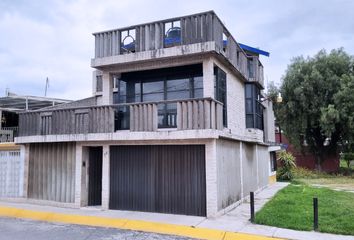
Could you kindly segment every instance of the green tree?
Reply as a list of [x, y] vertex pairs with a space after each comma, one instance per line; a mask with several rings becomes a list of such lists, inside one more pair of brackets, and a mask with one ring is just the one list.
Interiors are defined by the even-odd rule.
[[353, 57], [349, 55], [342, 49], [332, 50], [329, 54], [323, 49], [313, 57], [304, 58], [300, 57], [294, 58], [286, 71], [280, 90], [283, 96], [283, 103], [279, 105], [278, 114], [278, 119], [291, 143], [300, 148], [301, 148], [305, 140], [308, 145], [309, 150], [316, 156], [317, 162], [317, 168], [321, 171], [321, 165], [326, 154], [333, 154], [337, 152], [338, 143], [348, 138], [348, 124], [343, 122], [353, 118], [353, 112], [345, 111], [342, 108], [346, 109], [347, 105], [348, 83], [348, 78], [352, 80], [354, 75], [353, 64]]

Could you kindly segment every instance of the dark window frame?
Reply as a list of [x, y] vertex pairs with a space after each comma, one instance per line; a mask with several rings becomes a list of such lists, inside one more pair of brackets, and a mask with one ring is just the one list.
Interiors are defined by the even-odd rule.
[[[262, 130], [264, 130], [264, 118], [263, 114], [264, 106], [263, 107], [261, 100], [260, 102], [261, 96], [261, 91], [259, 87], [256, 84], [252, 83], [246, 83], [245, 86], [245, 104], [246, 124], [246, 128], [254, 128]], [[249, 111], [248, 104], [251, 103], [251, 111]]]
[[[145, 93], [144, 95], [144, 83], [150, 82], [163, 81], [163, 91], [155, 93], [163, 93], [163, 100], [158, 100], [156, 101], [173, 100], [177, 100], [198, 98], [202, 98], [204, 96], [195, 96], [197, 90], [203, 90], [203, 84], [202, 87], [194, 88], [195, 80], [196, 78], [201, 77], [203, 82], [202, 66], [198, 70], [194, 71], [192, 67], [196, 65], [189, 66], [184, 66], [188, 71], [183, 71], [183, 67], [169, 68], [171, 71], [164, 69], [158, 74], [151, 74], [151, 71], [140, 71], [141, 77], [139, 74], [135, 73], [122, 74], [121, 77], [117, 77], [118, 79], [118, 91], [113, 93], [114, 97], [114, 103], [133, 103], [144, 102]], [[176, 114], [177, 116], [177, 107], [171, 109], [170, 104], [162, 103], [158, 105], [158, 116], [163, 118], [161, 125], [159, 124], [158, 128], [177, 128]], [[168, 81], [179, 80], [181, 79], [188, 79], [188, 88], [189, 98], [184, 98], [168, 99], [168, 93], [183, 92], [185, 90], [178, 90], [168, 91], [167, 86]], [[128, 87], [126, 87], [126, 94], [121, 96], [121, 87], [122, 82], [126, 82], [131, 81], [140, 86], [140, 90], [138, 94], [134, 92], [134, 101], [129, 100], [130, 96], [128, 94]], [[124, 128], [121, 127], [117, 128], [117, 126], [122, 124], [117, 123], [116, 130], [123, 130], [129, 129], [129, 123], [126, 123]], [[125, 109], [126, 113], [125, 117], [129, 120], [128, 113], [129, 109]], [[135, 101], [137, 96], [140, 101]], [[145, 101], [146, 103], [151, 101]]]
[[[220, 68], [218, 66], [214, 66], [214, 93], [215, 99], [223, 103], [223, 126], [226, 127], [227, 127], [227, 76], [225, 72]], [[224, 85], [224, 89], [223, 87]]]
[[102, 75], [97, 75], [96, 78], [96, 92], [102, 92], [103, 90], [103, 79]]

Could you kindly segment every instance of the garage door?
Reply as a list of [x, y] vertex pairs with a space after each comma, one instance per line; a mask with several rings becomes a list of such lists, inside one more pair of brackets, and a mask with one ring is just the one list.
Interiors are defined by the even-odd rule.
[[111, 146], [110, 173], [110, 208], [113, 209], [154, 212], [191, 215], [202, 216], [206, 216], [206, 193], [205, 170], [205, 145], [154, 145], [152, 146]]

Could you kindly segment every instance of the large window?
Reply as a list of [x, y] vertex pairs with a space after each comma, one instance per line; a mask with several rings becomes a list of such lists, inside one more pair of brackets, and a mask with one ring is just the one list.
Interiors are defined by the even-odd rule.
[[255, 128], [263, 130], [263, 111], [264, 107], [262, 105], [260, 101], [261, 96], [260, 89], [257, 85], [249, 83], [248, 82], [245, 86], [245, 93], [246, 115], [246, 128]]
[[[136, 72], [127, 73], [123, 73], [120, 78], [115, 80], [119, 92], [114, 93], [114, 103], [154, 102], [160, 102], [166, 100], [179, 100], [193, 98], [203, 98], [203, 89], [202, 64], [188, 66], [162, 69]], [[177, 103], [160, 103], [157, 105], [158, 109], [158, 128], [166, 128], [177, 127], [177, 123], [176, 119], [177, 113]], [[116, 129], [129, 129], [129, 107], [120, 107], [116, 114]]]
[[224, 127], [227, 127], [227, 90], [226, 77], [226, 73], [219, 68], [218, 67], [214, 67], [214, 85], [215, 99], [223, 103], [223, 123]]

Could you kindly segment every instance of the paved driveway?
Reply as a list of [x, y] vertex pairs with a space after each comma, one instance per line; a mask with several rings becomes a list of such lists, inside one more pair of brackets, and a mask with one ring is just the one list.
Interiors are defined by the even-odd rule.
[[60, 240], [64, 239], [77, 240], [123, 240], [127, 239], [146, 240], [157, 240], [161, 239], [168, 240], [189, 240], [190, 238], [156, 234], [133, 231], [114, 229], [83, 226], [75, 225], [57, 224], [33, 221], [8, 218], [0, 218], [0, 240]]

